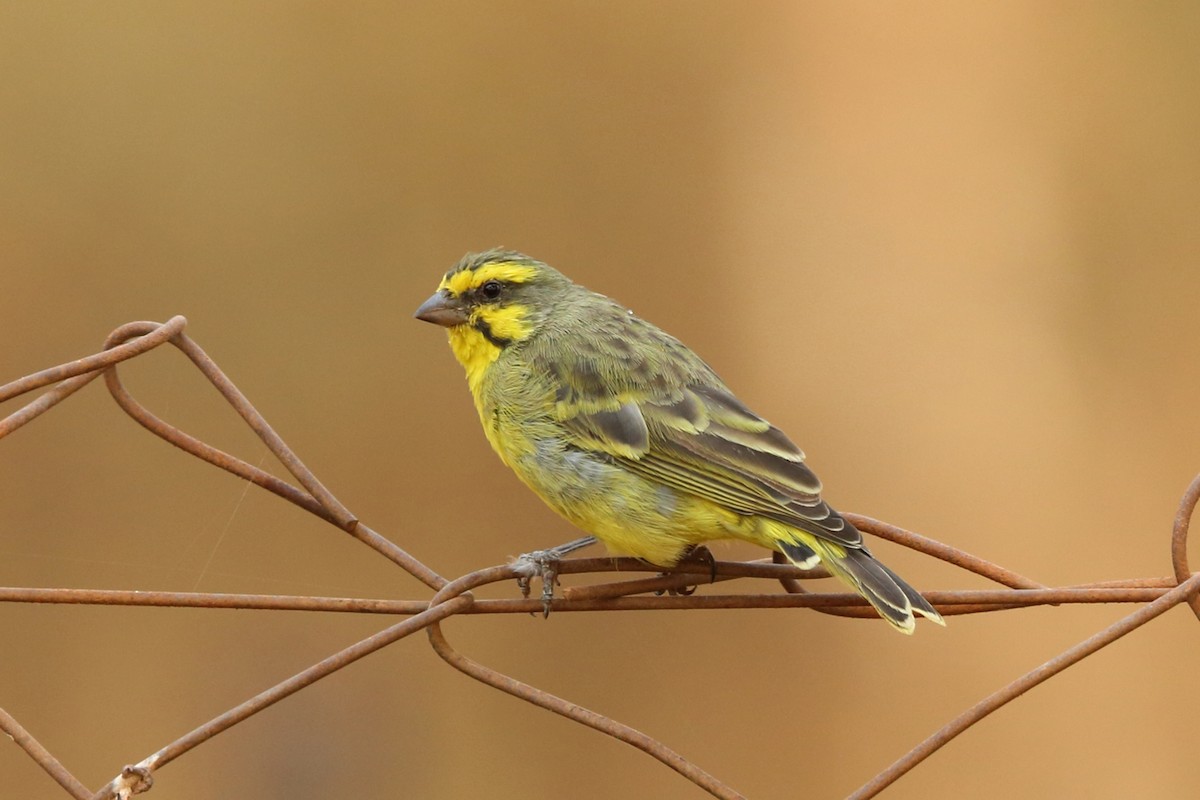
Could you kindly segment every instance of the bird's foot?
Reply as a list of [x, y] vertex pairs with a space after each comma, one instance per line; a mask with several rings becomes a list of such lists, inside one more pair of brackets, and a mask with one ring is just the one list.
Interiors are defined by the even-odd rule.
[[[690, 546], [677, 563], [676, 566], [687, 566], [696, 565], [708, 568], [711, 583], [716, 581], [717, 573], [717, 561], [709, 548], [701, 544]], [[698, 586], [692, 585], [665, 590], [669, 595], [689, 596], [695, 593]], [[664, 576], [672, 573], [660, 573]], [[660, 596], [664, 592], [659, 592]]]
[[550, 615], [550, 607], [554, 594], [554, 587], [557, 582], [557, 571], [560, 558], [551, 549], [534, 551], [520, 555], [510, 565], [520, 573], [517, 582], [523, 597], [528, 598], [531, 593], [531, 581], [536, 576], [541, 580], [542, 586], [541, 598], [544, 618]]
[[715, 583], [717, 576], [717, 561], [710, 549], [706, 545], [698, 544], [692, 546], [684, 555], [681, 561], [687, 563], [700, 565], [708, 568], [710, 579], [710, 583]]
[[514, 559], [511, 565], [519, 574], [517, 582], [524, 598], [529, 598], [531, 591], [531, 581], [534, 576], [540, 578], [542, 585], [542, 593], [541, 597], [544, 619], [549, 616], [554, 595], [554, 587], [558, 582], [558, 566], [563, 557], [570, 553], [594, 543], [595, 537], [587, 536], [552, 548], [523, 554]]

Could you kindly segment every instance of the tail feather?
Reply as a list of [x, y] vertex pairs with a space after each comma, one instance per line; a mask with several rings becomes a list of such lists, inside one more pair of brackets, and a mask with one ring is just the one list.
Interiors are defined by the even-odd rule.
[[847, 548], [814, 538], [802, 543], [780, 542], [780, 549], [788, 559], [798, 566], [808, 569], [816, 565], [811, 555], [816, 555], [828, 570], [848, 584], [868, 601], [884, 619], [901, 632], [911, 635], [915, 628], [914, 613], [941, 625], [945, 624], [941, 616], [920, 593], [864, 549]]

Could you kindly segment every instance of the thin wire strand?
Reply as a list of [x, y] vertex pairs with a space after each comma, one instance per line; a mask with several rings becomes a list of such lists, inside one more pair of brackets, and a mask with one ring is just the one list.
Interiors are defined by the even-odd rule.
[[72, 774], [12, 716], [0, 707], [0, 730], [6, 734], [57, 782], [61, 787], [77, 800], [88, 800], [94, 795]]
[[1200, 573], [1147, 605], [1040, 666], [976, 704], [929, 737], [850, 796], [850, 800], [866, 800], [877, 795], [929, 756], [970, 727], [1004, 705], [1095, 652], [1161, 615], [1176, 605], [1195, 596], [1200, 589]]
[[[441, 629], [439, 622], [426, 629], [429, 640], [436, 653], [451, 666], [480, 682], [605, 734], [645, 752], [714, 796], [726, 800], [744, 800], [744, 796], [659, 741], [627, 725], [544, 691], [467, 658], [450, 646]], [[442, 603], [487, 582], [518, 577], [518, 573], [510, 566], [483, 570], [449, 583], [436, 594], [431, 603]]]

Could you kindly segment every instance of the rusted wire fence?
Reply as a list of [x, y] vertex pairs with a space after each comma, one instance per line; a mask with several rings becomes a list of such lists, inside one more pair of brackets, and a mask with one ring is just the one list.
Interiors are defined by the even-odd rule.
[[[116, 403], [145, 428], [179, 448], [274, 493], [348, 533], [425, 584], [433, 593], [429, 600], [355, 599], [325, 597], [0, 587], [0, 601], [8, 602], [331, 611], [400, 615], [407, 618], [315, 664], [207, 722], [129, 767], [95, 792], [84, 785], [9, 714], [0, 707], [0, 727], [71, 796], [79, 800], [123, 800], [152, 788], [154, 774], [168, 763], [252, 715], [377, 650], [424, 629], [435, 652], [451, 666], [484, 683], [636, 747], [718, 798], [740, 798], [741, 794], [653, 737], [471, 660], [449, 645], [440, 622], [456, 614], [525, 613], [542, 610], [541, 599], [476, 599], [470, 591], [482, 585], [521, 578], [525, 571], [511, 564], [489, 567], [449, 580], [361, 522], [326, 489], [207, 354], [185, 334], [186, 320], [178, 315], [164, 323], [132, 322], [111, 333], [102, 352], [38, 372], [0, 387], [0, 403], [50, 385], [51, 389], [0, 421], [0, 439], [55, 406], [102, 374]], [[1176, 515], [1171, 543], [1173, 576], [1050, 588], [955, 548], [874, 519], [845, 515], [861, 530], [986, 577], [1006, 588], [980, 591], [931, 591], [924, 594], [946, 616], [1041, 605], [1080, 603], [1140, 603], [1144, 606], [980, 701], [883, 770], [850, 796], [860, 800], [873, 797], [966, 729], [1011, 700], [1179, 604], [1187, 602], [1200, 619], [1200, 573], [1191, 573], [1186, 554], [1189, 521], [1200, 494], [1200, 475], [1187, 489]], [[807, 607], [825, 613], [854, 617], [875, 616], [863, 599], [851, 593], [812, 593], [803, 589], [801, 579], [826, 576], [820, 569], [805, 572], [789, 565], [760, 561], [679, 567], [668, 575], [566, 588], [549, 606], [555, 613], [581, 611]], [[126, 391], [118, 376], [117, 365], [168, 342], [180, 349], [217, 389], [295, 478], [295, 486], [189, 435], [153, 415]], [[687, 586], [734, 579], [779, 580], [787, 593], [723, 595], [678, 593]], [[634, 559], [582, 558], [561, 561], [559, 575], [661, 571]]]

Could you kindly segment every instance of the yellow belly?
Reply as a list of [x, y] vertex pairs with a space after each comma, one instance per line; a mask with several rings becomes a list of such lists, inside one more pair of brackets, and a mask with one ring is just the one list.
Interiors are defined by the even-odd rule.
[[656, 483], [631, 472], [595, 454], [569, 448], [554, 440], [535, 442], [532, 448], [520, 455], [512, 454], [506, 459], [520, 478], [554, 510], [584, 531], [597, 537], [615, 553], [633, 556], [661, 566], [673, 565], [689, 546], [717, 539], [738, 538], [771, 548], [772, 538], [767, 519], [740, 515], [714, 503]]

